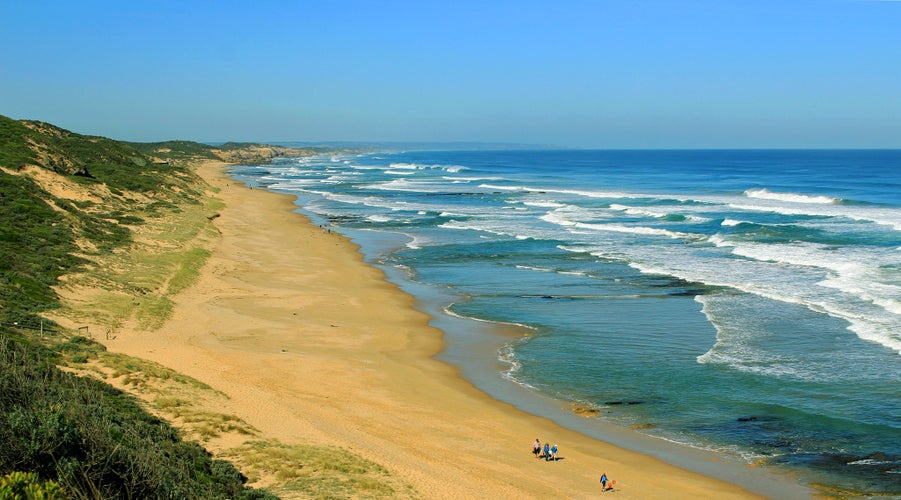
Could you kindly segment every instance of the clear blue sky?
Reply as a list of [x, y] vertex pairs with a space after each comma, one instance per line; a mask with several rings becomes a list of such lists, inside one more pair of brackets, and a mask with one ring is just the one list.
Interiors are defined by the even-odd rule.
[[0, 0], [0, 114], [14, 118], [44, 120], [78, 132], [140, 142], [172, 139], [272, 141], [472, 141], [532, 143], [607, 148], [782, 147], [901, 147], [901, 0], [609, 0], [284, 1], [52, 1]]

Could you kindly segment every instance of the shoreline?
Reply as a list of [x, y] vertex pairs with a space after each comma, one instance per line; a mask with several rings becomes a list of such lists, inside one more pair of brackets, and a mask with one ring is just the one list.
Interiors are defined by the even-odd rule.
[[[415, 307], [417, 300], [388, 279], [382, 269], [366, 263], [358, 247], [342, 235], [322, 230], [296, 211], [294, 196], [245, 187], [228, 176], [222, 163], [208, 163], [196, 169], [226, 205], [213, 222], [222, 234], [195, 284], [175, 297], [175, 312], [161, 329], [153, 332], [122, 332], [118, 339], [105, 342], [109, 350], [148, 359], [195, 378], [228, 395], [227, 409], [261, 431], [262, 437], [287, 442], [338, 446], [380, 464], [423, 497], [589, 497], [600, 492], [597, 479], [603, 471], [617, 482], [617, 494], [632, 498], [748, 498], [757, 496], [747, 490], [590, 437], [492, 397], [466, 380], [459, 369], [435, 358], [446, 349], [442, 331], [430, 325], [431, 317]], [[536, 436], [561, 446], [561, 460], [552, 464], [535, 460], [528, 449]]]
[[[607, 420], [600, 416], [593, 418], [578, 411], [581, 404], [544, 394], [529, 386], [503, 376], [502, 372], [511, 366], [498, 355], [499, 350], [533, 332], [528, 326], [516, 323], [498, 322], [458, 315], [447, 310], [446, 306], [460, 298], [428, 285], [411, 281], [405, 268], [378, 263], [378, 256], [383, 252], [377, 251], [369, 256], [364, 253], [367, 263], [383, 270], [387, 279], [415, 299], [415, 307], [431, 318], [430, 324], [443, 332], [445, 347], [433, 358], [457, 368], [461, 376], [495, 401], [511, 405], [527, 414], [547, 419], [565, 428], [578, 432], [586, 437], [659, 459], [666, 463], [718, 480], [722, 480], [766, 497], [791, 499], [813, 497], [814, 490], [801, 480], [799, 473], [749, 462], [741, 456], [675, 441], [636, 430]], [[377, 233], [376, 239], [384, 239], [384, 234], [378, 230], [354, 229], [346, 232], [352, 242], [363, 248], [368, 246], [366, 234]]]

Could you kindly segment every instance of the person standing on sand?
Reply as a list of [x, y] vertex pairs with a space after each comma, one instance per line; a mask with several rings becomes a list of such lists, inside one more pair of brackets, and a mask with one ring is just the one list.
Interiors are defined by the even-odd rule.
[[602, 473], [602, 474], [600, 478], [600, 482], [602, 485], [602, 491], [606, 491], [608, 478], [607, 479], [606, 473]]
[[548, 461], [550, 457], [550, 448], [548, 443], [545, 443], [543, 448], [543, 452], [545, 460], [546, 461]]
[[532, 451], [535, 456], [535, 458], [539, 458], [540, 457], [541, 449], [541, 445], [540, 441], [537, 437], [533, 444], [533, 449]]
[[555, 444], [550, 448], [551, 456], [553, 461], [557, 461], [557, 454], [558, 448], [557, 444]]

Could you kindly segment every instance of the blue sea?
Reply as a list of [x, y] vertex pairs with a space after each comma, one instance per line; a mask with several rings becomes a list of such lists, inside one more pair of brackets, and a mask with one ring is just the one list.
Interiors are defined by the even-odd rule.
[[448, 349], [442, 358], [459, 366], [466, 377], [493, 396], [565, 423], [579, 410], [578, 429], [605, 439], [600, 426], [717, 454], [739, 462], [792, 473], [805, 482], [867, 494], [901, 497], [901, 150], [524, 151], [504, 151], [418, 151], [278, 159], [270, 165], [234, 167], [231, 175], [252, 185], [296, 195], [301, 210], [315, 222], [351, 237], [370, 261], [411, 294], [446, 334]]

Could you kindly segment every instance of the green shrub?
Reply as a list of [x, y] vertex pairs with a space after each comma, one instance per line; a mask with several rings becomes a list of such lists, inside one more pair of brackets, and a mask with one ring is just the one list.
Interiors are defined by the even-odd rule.
[[0, 334], [0, 444], [0, 475], [22, 470], [32, 472], [38, 477], [51, 479], [79, 497], [124, 498], [238, 498], [244, 495], [246, 478], [227, 462], [213, 460], [210, 454], [196, 443], [183, 441], [176, 430], [165, 422], [145, 412], [132, 397], [94, 379], [78, 377], [60, 370], [24, 341], [15, 341]]
[[64, 491], [58, 484], [53, 481], [40, 481], [37, 474], [30, 472], [11, 472], [0, 479], [0, 500], [64, 500], [66, 496]]
[[29, 129], [17, 121], [0, 115], [0, 164], [7, 167], [17, 169], [34, 162], [35, 154], [28, 146], [27, 141], [27, 137], [29, 137]]

